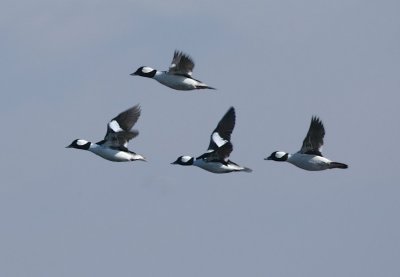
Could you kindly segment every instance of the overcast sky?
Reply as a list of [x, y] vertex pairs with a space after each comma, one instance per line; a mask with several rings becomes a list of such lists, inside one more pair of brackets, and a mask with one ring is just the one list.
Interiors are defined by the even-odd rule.
[[[0, 74], [2, 134], [0, 202], [0, 275], [10, 277], [164, 276], [183, 277], [303, 276], [308, 277], [400, 276], [400, 178], [399, 145], [400, 30], [400, 1], [344, 0], [277, 0], [223, 1], [219, 0], [79, 1], [17, 1], [5, 0], [0, 10], [1, 54]], [[148, 162], [112, 163], [87, 152], [63, 148], [78, 137], [95, 142], [103, 138], [107, 122], [118, 113], [138, 103], [142, 105], [142, 114], [136, 126], [141, 134], [130, 143], [130, 149], [147, 157]], [[169, 165], [180, 155], [200, 155], [206, 150], [211, 132], [230, 105], [236, 108], [236, 124], [232, 137], [234, 148], [230, 159], [254, 170], [251, 174], [237, 173], [218, 175], [196, 168]], [[262, 160], [275, 150], [298, 152], [313, 114], [323, 119], [326, 131], [323, 153], [327, 158], [350, 165], [348, 169], [308, 173], [289, 164]], [[152, 80], [128, 75], [143, 65], [163, 70], [168, 68], [175, 48], [191, 55], [195, 61], [194, 77], [218, 89], [189, 92], [174, 91]]]

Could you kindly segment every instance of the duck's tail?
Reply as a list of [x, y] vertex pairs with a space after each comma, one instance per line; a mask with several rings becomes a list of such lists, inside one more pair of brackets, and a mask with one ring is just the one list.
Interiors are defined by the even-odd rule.
[[348, 167], [348, 165], [343, 163], [335, 162], [331, 162], [329, 165], [329, 169], [338, 168], [343, 169], [347, 169]]
[[241, 171], [249, 173], [253, 171], [252, 169], [245, 167], [243, 167], [243, 169]]
[[207, 89], [216, 90], [216, 88], [210, 86], [203, 84], [205, 85], [198, 85], [197, 84], [196, 89]]

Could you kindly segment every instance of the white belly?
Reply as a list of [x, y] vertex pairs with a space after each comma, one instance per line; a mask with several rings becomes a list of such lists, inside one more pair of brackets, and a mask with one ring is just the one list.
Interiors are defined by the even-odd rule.
[[217, 173], [227, 173], [235, 171], [240, 171], [244, 170], [244, 168], [233, 164], [224, 165], [224, 164], [216, 162], [204, 162], [204, 161], [200, 159], [201, 160], [195, 160], [193, 164], [194, 165], [199, 167], [210, 172]]
[[107, 148], [98, 147], [91, 149], [88, 150], [95, 154], [101, 157], [110, 161], [119, 162], [124, 162], [131, 161], [135, 160], [135, 155], [131, 153], [116, 150]]
[[155, 75], [154, 78], [155, 79], [162, 84], [176, 90], [191, 90], [196, 89], [196, 85], [200, 84], [196, 80], [182, 76], [173, 75], [169, 74], [161, 74], [159, 75]]
[[288, 162], [296, 166], [305, 170], [313, 171], [317, 171], [324, 170], [329, 168], [330, 160], [320, 156], [311, 155], [298, 153], [295, 153], [288, 158], [287, 162]]

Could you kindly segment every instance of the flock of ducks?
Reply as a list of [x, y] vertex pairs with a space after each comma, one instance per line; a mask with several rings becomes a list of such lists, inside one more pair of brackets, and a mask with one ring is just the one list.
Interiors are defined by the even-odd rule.
[[[145, 157], [128, 149], [128, 142], [140, 133], [136, 130], [131, 129], [140, 117], [141, 110], [140, 105], [136, 105], [119, 114], [108, 123], [106, 134], [103, 140], [94, 143], [81, 139], [74, 140], [67, 148], [72, 148], [89, 151], [107, 160], [116, 162], [139, 161], [145, 161]], [[228, 159], [234, 147], [230, 140], [235, 125], [236, 111], [232, 106], [222, 118], [215, 129], [211, 134], [209, 147], [205, 153], [197, 157], [181, 156], [171, 164], [186, 166], [196, 166], [213, 173], [251, 172], [250, 168], [241, 166]], [[291, 154], [281, 151], [276, 151], [264, 160], [283, 162], [288, 162], [304, 170], [315, 171], [337, 168], [345, 169], [349, 167], [346, 164], [332, 161], [324, 157], [321, 152], [325, 130], [321, 120], [317, 117], [312, 117], [310, 126], [301, 148], [298, 152]], [[153, 79], [170, 88], [178, 90], [215, 89], [200, 81], [193, 78], [192, 74], [194, 63], [191, 57], [181, 51], [175, 51], [171, 64], [168, 71], [160, 71], [147, 66], [140, 67], [132, 74]]]

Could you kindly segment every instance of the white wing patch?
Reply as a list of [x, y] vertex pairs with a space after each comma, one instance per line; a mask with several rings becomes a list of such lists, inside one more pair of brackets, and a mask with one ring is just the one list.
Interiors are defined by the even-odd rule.
[[226, 143], [228, 142], [228, 140], [224, 140], [219, 134], [220, 133], [216, 132], [212, 134], [212, 139], [217, 146], [220, 147]]
[[109, 124], [109, 127], [115, 132], [123, 131], [122, 130], [120, 126], [116, 120], [112, 120]]

